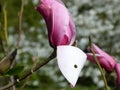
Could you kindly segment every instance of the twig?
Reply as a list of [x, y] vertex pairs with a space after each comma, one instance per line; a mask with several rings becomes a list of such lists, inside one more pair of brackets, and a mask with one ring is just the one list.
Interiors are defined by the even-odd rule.
[[35, 68], [34, 68], [32, 73], [30, 68], [30, 71], [29, 69], [27, 73], [20, 78], [16, 79], [15, 82], [11, 82], [10, 84], [3, 86], [5, 87], [0, 88], [0, 90], [5, 90], [13, 86], [14, 85], [15, 85], [21, 81], [25, 79], [29, 76], [33, 74], [33, 72], [37, 71], [38, 69], [45, 65], [50, 61], [56, 57], [56, 50], [54, 50], [54, 52], [46, 59], [48, 60], [45, 60], [41, 63], [37, 64]]
[[[12, 62], [11, 66], [10, 67], [11, 70], [14, 66], [15, 64], [15, 58]], [[14, 76], [10, 76], [11, 83], [12, 82], [14, 82]], [[15, 90], [15, 86], [12, 86], [12, 90]]]
[[[21, 39], [22, 29], [22, 22], [23, 14], [24, 4], [24, 0], [21, 0], [21, 7], [18, 17], [19, 15], [19, 27], [18, 34], [18, 38], [16, 46], [16, 48], [19, 48], [20, 43]], [[11, 76], [10, 78], [12, 83], [13, 82], [14, 83], [15, 82], [14, 77], [15, 76]], [[15, 60], [14, 60], [11, 65], [11, 68], [13, 68], [15, 64]], [[15, 86], [14, 85], [12, 86], [13, 90], [15, 90]]]
[[[11, 83], [12, 82], [14, 82], [14, 76], [10, 76]], [[16, 90], [14, 84], [11, 88], [12, 90]]]
[[19, 90], [23, 90], [23, 89], [25, 86], [30, 77], [31, 76], [27, 76], [24, 83], [23, 84], [20, 88]]
[[24, 0], [21, 0], [21, 8], [19, 14], [18, 12], [19, 16], [18, 14], [19, 18], [19, 25], [18, 36], [18, 40], [16, 46], [16, 48], [19, 48], [21, 39], [22, 29], [22, 21], [23, 17], [24, 5]]
[[90, 47], [91, 52], [92, 52], [96, 63], [101, 73], [105, 86], [106, 90], [110, 90], [110, 88], [108, 86], [107, 81], [105, 77], [105, 74], [98, 60], [92, 47], [92, 41], [91, 37], [89, 37]]
[[[33, 64], [31, 70], [32, 73], [33, 71], [33, 70], [36, 66], [38, 62], [38, 58], [39, 60], [38, 56], [34, 57], [33, 58]], [[28, 79], [29, 81], [30, 76], [28, 76], [25, 80], [23, 84], [20, 88], [19, 90], [23, 90], [23, 89], [27, 83]]]
[[5, 37], [7, 45], [8, 45], [8, 37], [7, 24], [7, 14], [6, 7], [6, 3], [3, 8], [4, 20], [4, 29]]

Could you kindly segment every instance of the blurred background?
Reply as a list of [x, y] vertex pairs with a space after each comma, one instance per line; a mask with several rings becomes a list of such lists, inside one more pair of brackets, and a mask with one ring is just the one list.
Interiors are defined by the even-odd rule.
[[[105, 51], [116, 58], [117, 61], [120, 62], [120, 8], [120, 0], [67, 0], [63, 0], [63, 1], [73, 16], [77, 31], [77, 33], [78, 47], [82, 49], [83, 50], [88, 46], [89, 42], [88, 38], [91, 34], [93, 42], [97, 44], [99, 46]], [[35, 7], [39, 4], [39, 0], [24, 0], [24, 8], [22, 24], [22, 38], [20, 43], [20, 47], [18, 51], [18, 54], [16, 58], [16, 66], [21, 65], [24, 67], [24, 70], [30, 69], [33, 63], [33, 58], [37, 56], [38, 58], [39, 56], [39, 62], [45, 59], [50, 55], [53, 50], [49, 45], [47, 33], [47, 29], [44, 21], [42, 17], [35, 9]], [[85, 66], [80, 74], [80, 75], [79, 79], [75, 88], [70, 88], [70, 86], [60, 72], [57, 65], [56, 60], [52, 60], [46, 65], [38, 70], [38, 71], [31, 75], [25, 87], [24, 86], [24, 90], [78, 90], [103, 90], [104, 84], [102, 79], [101, 78], [100, 73], [96, 65], [93, 64], [88, 61], [86, 62]], [[21, 5], [21, 0], [0, 0], [0, 38], [3, 44], [4, 48], [9, 48], [10, 51], [14, 49], [18, 38], [19, 21], [18, 16], [18, 12], [20, 11]], [[106, 75], [108, 82], [109, 86], [114, 90], [115, 88], [116, 80], [115, 82], [116, 77], [114, 73], [115, 72], [111, 73], [107, 73]], [[3, 8], [6, 7], [7, 14], [8, 34], [8, 45], [6, 42], [4, 32], [4, 21]], [[3, 51], [2, 46], [0, 46], [0, 61], [4, 56], [5, 55]], [[5, 84], [6, 80], [7, 79], [0, 81], [0, 85], [3, 85], [3, 81]], [[17, 88], [21, 87], [22, 83], [17, 84]], [[22, 76], [21, 72], [20, 73]]]

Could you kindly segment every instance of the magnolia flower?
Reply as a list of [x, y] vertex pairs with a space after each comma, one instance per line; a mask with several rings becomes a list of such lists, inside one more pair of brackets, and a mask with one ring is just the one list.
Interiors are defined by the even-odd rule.
[[75, 26], [73, 22], [73, 20], [70, 14], [67, 9], [64, 5], [60, 0], [41, 0], [41, 2], [40, 4], [37, 8], [37, 9], [44, 18], [47, 26], [49, 39], [50, 45], [55, 48], [56, 46], [61, 45], [69, 45], [73, 44], [73, 43], [75, 39], [76, 33]]
[[118, 63], [115, 65], [115, 69], [117, 76], [117, 86], [118, 90], [120, 89], [120, 63]]
[[84, 52], [77, 48], [78, 47], [71, 46], [75, 40], [76, 32], [75, 26], [72, 18], [69, 12], [61, 0], [40, 0], [40, 5], [36, 8], [40, 13], [43, 17], [45, 20], [47, 27], [49, 39], [50, 44], [53, 48], [57, 49], [57, 59], [58, 65], [62, 73], [65, 77], [72, 85], [73, 86], [75, 86], [77, 80], [80, 72], [86, 60], [86, 56]]
[[[115, 59], [111, 56], [107, 54], [107, 53], [102, 50], [97, 46], [94, 44], [93, 43], [92, 47], [99, 62], [102, 67], [107, 71], [112, 71], [114, 68], [116, 63]], [[88, 60], [89, 60], [94, 63], [95, 63], [94, 57], [92, 52], [91, 54], [90, 48], [88, 48], [88, 52], [86, 53], [87, 55]]]

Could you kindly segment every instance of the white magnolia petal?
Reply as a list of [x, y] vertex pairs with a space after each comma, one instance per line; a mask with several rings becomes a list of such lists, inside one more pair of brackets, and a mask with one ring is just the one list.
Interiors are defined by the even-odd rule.
[[63, 75], [73, 87], [74, 87], [78, 79], [79, 75], [79, 74], [85, 63], [87, 57], [85, 53], [83, 51], [76, 47], [72, 46], [57, 46], [57, 60], [59, 68]]

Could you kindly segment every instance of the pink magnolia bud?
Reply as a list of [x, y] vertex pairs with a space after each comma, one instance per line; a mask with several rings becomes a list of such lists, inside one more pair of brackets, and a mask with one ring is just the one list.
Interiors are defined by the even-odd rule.
[[115, 69], [117, 76], [117, 87], [118, 89], [116, 90], [119, 90], [120, 88], [120, 63], [118, 63], [115, 65]]
[[69, 45], [73, 44], [74, 40], [75, 40], [76, 32], [74, 23], [72, 18], [69, 12], [62, 2], [61, 0], [40, 0], [40, 5], [36, 8], [43, 17], [45, 20], [47, 26], [49, 39], [50, 45], [55, 48], [56, 46], [63, 45]]
[[[111, 56], [107, 54], [107, 53], [102, 50], [97, 46], [96, 46], [94, 43], [92, 47], [99, 62], [102, 67], [107, 71], [112, 71], [114, 68], [116, 63], [115, 59]], [[94, 57], [92, 52], [91, 54], [90, 48], [88, 48], [88, 51], [87, 56], [88, 60], [89, 60], [94, 63], [95, 63]]]

